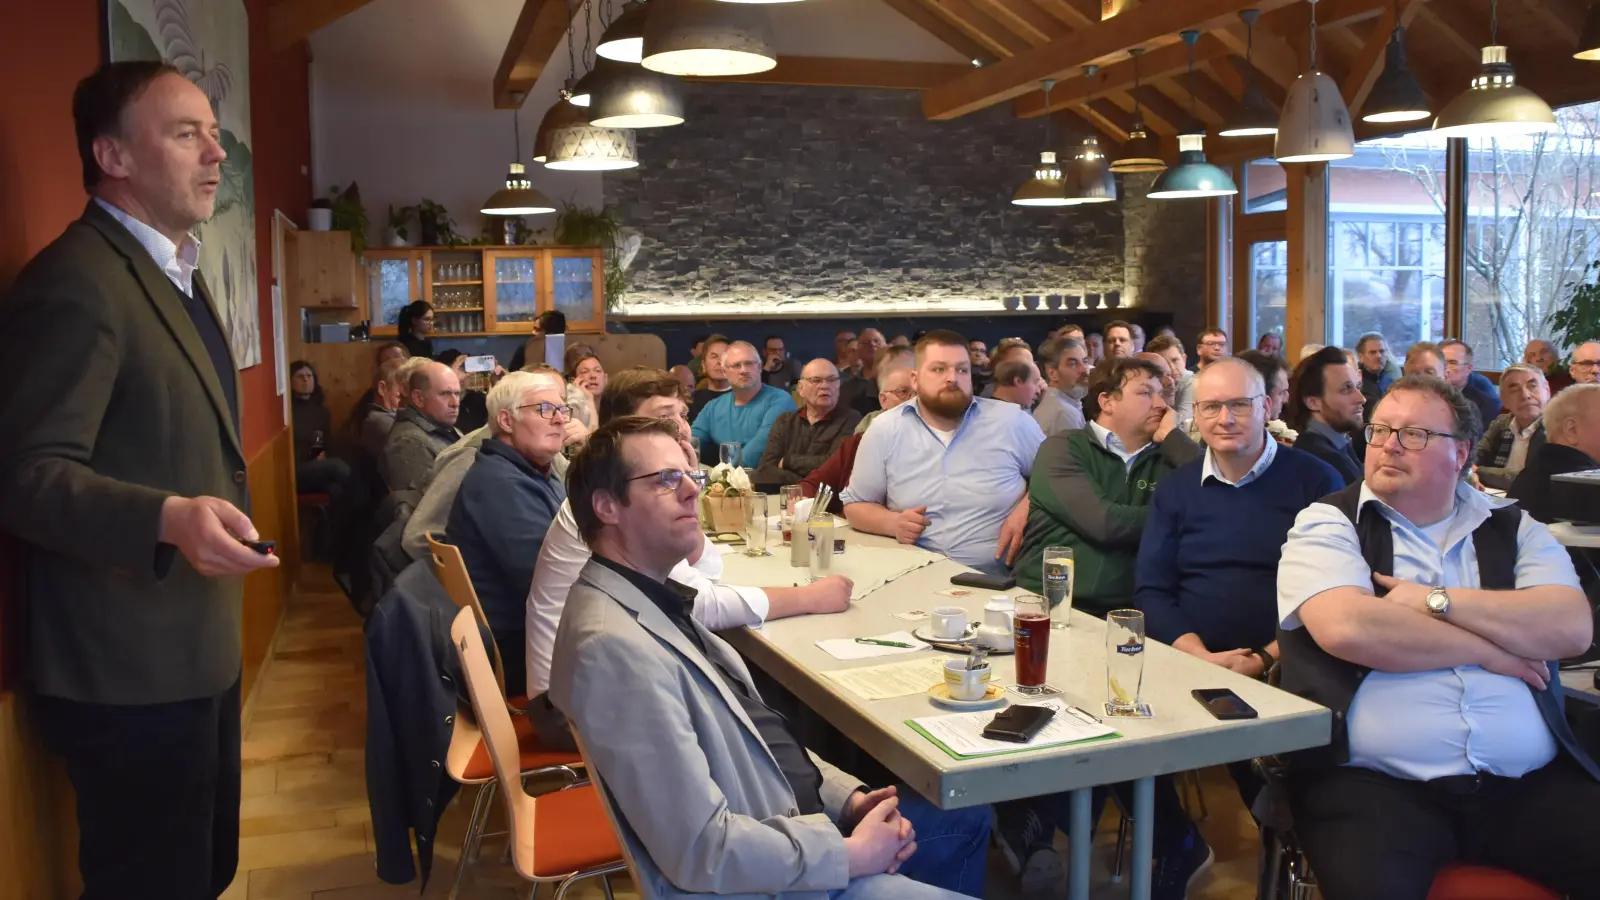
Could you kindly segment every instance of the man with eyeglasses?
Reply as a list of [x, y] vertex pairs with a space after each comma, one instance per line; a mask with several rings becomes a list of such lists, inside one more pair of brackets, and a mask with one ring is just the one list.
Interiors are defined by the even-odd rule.
[[722, 358], [722, 366], [726, 371], [731, 390], [707, 404], [693, 420], [692, 433], [696, 449], [703, 458], [717, 458], [719, 444], [735, 441], [741, 445], [740, 467], [753, 468], [759, 464], [774, 423], [779, 416], [796, 408], [788, 392], [762, 383], [759, 356], [753, 345], [742, 340], [729, 344]]
[[567, 493], [551, 464], [562, 451], [566, 424], [571, 416], [562, 384], [528, 372], [511, 372], [490, 390], [486, 401], [491, 437], [483, 442], [457, 490], [446, 524], [444, 539], [459, 548], [503, 661], [507, 694], [513, 696], [525, 694], [525, 600], [542, 544]]
[[1573, 350], [1569, 367], [1570, 374], [1575, 384], [1593, 384], [1600, 383], [1600, 341], [1586, 341]]
[[1485, 426], [1498, 416], [1501, 404], [1497, 388], [1488, 378], [1473, 369], [1474, 354], [1471, 346], [1460, 340], [1451, 338], [1441, 342], [1438, 346], [1444, 360], [1444, 378], [1454, 387], [1461, 391], [1480, 413], [1480, 420]]
[[1228, 345], [1228, 335], [1224, 330], [1216, 328], [1209, 328], [1202, 331], [1198, 337], [1196, 355], [1196, 372], [1203, 370], [1206, 366], [1219, 359], [1229, 356]]
[[1443, 379], [1407, 375], [1390, 388], [1367, 425], [1366, 479], [1311, 505], [1299, 515], [1283, 547], [1277, 579], [1283, 688], [1334, 710], [1332, 742], [1296, 756], [1289, 771], [1288, 793], [1295, 829], [1326, 900], [1427, 897], [1438, 869], [1455, 862], [1502, 868], [1538, 882], [1557, 894], [1588, 897], [1600, 881], [1600, 861], [1587, 830], [1544, 826], [1582, 819], [1600, 805], [1600, 769], [1578, 743], [1563, 715], [1562, 688], [1553, 662], [1586, 651], [1592, 635], [1591, 613], [1568, 555], [1544, 526], [1510, 502], [1472, 489], [1462, 478], [1471, 459], [1474, 407]]
[[[913, 794], [890, 787], [873, 790], [808, 751], [787, 720], [764, 700], [738, 654], [691, 614], [693, 591], [671, 577], [676, 564], [703, 544], [698, 519], [699, 485], [686, 476], [695, 466], [670, 423], [628, 416], [602, 424], [574, 461], [570, 480], [574, 518], [593, 555], [570, 592], [553, 651], [549, 697], [580, 733], [593, 774], [603, 782], [637, 872], [657, 898], [723, 894], [874, 900], [953, 900], [955, 890], [981, 897], [989, 815], [985, 808], [940, 812]], [[937, 851], [919, 854], [917, 841], [938, 834]], [[943, 886], [910, 881], [912, 874]]]
[[427, 486], [436, 456], [462, 436], [454, 426], [457, 421], [462, 393], [457, 374], [448, 366], [435, 362], [428, 362], [413, 371], [407, 385], [409, 405], [398, 412], [380, 460], [381, 473], [390, 491], [423, 491]]
[[837, 515], [843, 515], [843, 505], [840, 499], [849, 483], [857, 452], [863, 436], [874, 419], [915, 397], [912, 364], [898, 364], [881, 366], [878, 379], [880, 409], [863, 418], [853, 431], [823, 463], [800, 481], [803, 496], [817, 497], [821, 485], [826, 484], [836, 490], [829, 509]]
[[1046, 437], [1083, 428], [1086, 424], [1081, 401], [1082, 385], [1088, 373], [1088, 350], [1080, 337], [1056, 337], [1048, 340], [1040, 347], [1039, 362], [1043, 372], [1050, 384], [1036, 406], [1033, 415]]
[[784, 485], [798, 482], [829, 458], [842, 442], [852, 434], [861, 417], [859, 411], [839, 407], [840, 375], [835, 366], [826, 359], [815, 359], [802, 370], [799, 386], [802, 408], [779, 415], [772, 428], [753, 480], [760, 485]]
[[1477, 446], [1475, 454], [1475, 472], [1480, 483], [1489, 488], [1506, 489], [1522, 469], [1530, 455], [1535, 454], [1546, 441], [1542, 419], [1543, 408], [1550, 398], [1550, 390], [1544, 372], [1537, 367], [1525, 364], [1514, 364], [1506, 368], [1501, 376], [1500, 389], [1502, 404], [1508, 411], [1489, 424]]
[[[1281, 541], [1302, 509], [1342, 485], [1336, 471], [1313, 456], [1279, 444], [1268, 433], [1267, 387], [1258, 368], [1247, 360], [1232, 358], [1215, 361], [1195, 378], [1196, 425], [1206, 447], [1203, 456], [1169, 473], [1155, 489], [1137, 551], [1134, 606], [1145, 612], [1148, 635], [1198, 658], [1253, 678], [1262, 678], [1278, 657], [1275, 579]], [[1212, 860], [1212, 851], [1183, 810], [1170, 776], [1158, 780], [1155, 829], [1158, 849], [1153, 894], [1176, 897]], [[1251, 808], [1260, 784], [1247, 761], [1229, 766], [1246, 808]]]
[[1313, 456], [1332, 467], [1341, 477], [1340, 487], [1360, 481], [1363, 469], [1364, 447], [1360, 434], [1363, 423], [1365, 398], [1360, 389], [1360, 376], [1340, 347], [1323, 347], [1300, 361], [1291, 377], [1290, 399], [1285, 408], [1286, 423], [1299, 434], [1294, 447]]

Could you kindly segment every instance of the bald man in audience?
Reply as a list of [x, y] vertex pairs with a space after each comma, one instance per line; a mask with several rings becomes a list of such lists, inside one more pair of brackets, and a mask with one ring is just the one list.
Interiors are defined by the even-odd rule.
[[695, 377], [694, 373], [688, 366], [679, 364], [672, 367], [669, 372], [681, 382], [688, 390], [693, 391], [695, 382]]
[[1016, 354], [1006, 360], [995, 371], [993, 399], [1014, 403], [1030, 413], [1045, 387], [1035, 363]]
[[840, 374], [833, 363], [825, 359], [815, 359], [804, 367], [799, 380], [800, 408], [780, 415], [774, 423], [753, 480], [760, 485], [784, 485], [797, 483], [831, 456], [845, 438], [851, 435], [862, 417], [857, 410], [839, 406]]
[[1532, 339], [1525, 348], [1523, 362], [1538, 369], [1545, 374], [1550, 397], [1574, 382], [1574, 378], [1560, 369], [1560, 355], [1552, 342], [1544, 339]]
[[1600, 383], [1600, 341], [1586, 341], [1573, 350], [1569, 368], [1571, 376], [1575, 384], [1593, 384]]
[[433, 464], [439, 453], [462, 437], [455, 427], [462, 394], [457, 374], [448, 366], [430, 361], [421, 365], [411, 374], [408, 385], [410, 405], [399, 412], [387, 440], [380, 466], [384, 479], [391, 492], [405, 490], [424, 491], [431, 477]]

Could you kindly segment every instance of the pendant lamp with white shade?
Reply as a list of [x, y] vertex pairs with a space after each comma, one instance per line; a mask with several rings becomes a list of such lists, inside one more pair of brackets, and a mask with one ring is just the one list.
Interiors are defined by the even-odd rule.
[[[1056, 152], [1048, 149], [1040, 153], [1040, 164], [1031, 178], [1014, 192], [1012, 204], [1022, 206], [1056, 207], [1074, 205], [1081, 201], [1068, 198], [1062, 170], [1058, 166]], [[1045, 98], [1046, 147], [1051, 146], [1051, 114], [1049, 110], [1049, 97], [1054, 84], [1053, 80], [1047, 79], [1042, 82]]]
[[1316, 0], [1307, 0], [1311, 5], [1309, 48], [1310, 70], [1298, 76], [1288, 92], [1276, 136], [1274, 158], [1280, 163], [1299, 163], [1338, 160], [1353, 157], [1355, 141], [1350, 115], [1338, 86], [1331, 77], [1316, 68], [1317, 46]]
[[1490, 0], [1491, 44], [1482, 48], [1482, 66], [1467, 89], [1443, 108], [1434, 122], [1433, 133], [1440, 136], [1479, 139], [1531, 134], [1554, 130], [1557, 126], [1553, 110], [1538, 95], [1517, 83], [1514, 71], [1508, 60], [1507, 47], [1498, 43], [1497, 1]]
[[646, 5], [638, 0], [628, 0], [617, 16], [604, 31], [595, 51], [599, 57], [622, 63], [637, 64], [641, 62], [643, 51], [643, 34], [646, 15]]
[[592, 103], [588, 111], [589, 123], [598, 127], [635, 129], [667, 127], [684, 123], [684, 106], [677, 79], [637, 66], [631, 66], [609, 60], [598, 60], [596, 72], [604, 71], [594, 86]]
[[641, 65], [650, 70], [676, 76], [727, 76], [753, 74], [770, 70], [777, 65], [775, 42], [768, 13], [754, 5], [722, 2], [718, 0], [651, 0], [644, 27]]
[[1228, 137], [1272, 135], [1277, 133], [1277, 114], [1268, 103], [1260, 88], [1253, 63], [1253, 28], [1260, 15], [1259, 9], [1246, 9], [1239, 12], [1239, 16], [1247, 26], [1247, 44], [1245, 84], [1239, 109], [1219, 131], [1219, 136]]
[[516, 216], [555, 213], [555, 206], [548, 197], [532, 187], [520, 157], [520, 129], [519, 114], [522, 97], [521, 93], [514, 93], [511, 98], [517, 107], [513, 113], [514, 137], [514, 154], [504, 186], [493, 194], [483, 205], [479, 212], [488, 215]]
[[1431, 114], [1429, 99], [1414, 75], [1410, 72], [1405, 51], [1405, 28], [1401, 23], [1401, 12], [1399, 0], [1394, 0], [1395, 25], [1386, 48], [1386, 57], [1384, 70], [1370, 92], [1363, 107], [1362, 121], [1378, 123], [1414, 121], [1428, 118]]
[[1600, 3], [1595, 3], [1590, 6], [1576, 51], [1573, 55], [1575, 59], [1590, 61], [1600, 61]]
[[557, 102], [545, 122], [548, 132], [545, 166], [550, 169], [570, 171], [614, 171], [638, 166], [635, 135], [632, 130], [598, 128], [588, 123], [587, 112], [568, 103]]
[[1164, 171], [1156, 180], [1147, 197], [1154, 199], [1178, 199], [1226, 196], [1238, 193], [1235, 183], [1227, 172], [1205, 160], [1203, 146], [1205, 133], [1194, 113], [1195, 100], [1192, 85], [1194, 62], [1194, 48], [1199, 36], [1199, 31], [1189, 30], [1181, 33], [1188, 50], [1188, 64], [1186, 80], [1189, 87], [1191, 110], [1191, 123], [1178, 135], [1179, 149], [1179, 160], [1177, 165]]
[[1138, 97], [1140, 84], [1139, 59], [1144, 53], [1143, 48], [1132, 48], [1128, 52], [1134, 68], [1135, 84], [1133, 95], [1135, 104], [1134, 123], [1129, 131], [1128, 138], [1115, 158], [1110, 161], [1108, 168], [1110, 172], [1120, 174], [1154, 172], [1164, 171], [1168, 166], [1161, 154], [1160, 142], [1150, 134], [1142, 119], [1142, 112]]

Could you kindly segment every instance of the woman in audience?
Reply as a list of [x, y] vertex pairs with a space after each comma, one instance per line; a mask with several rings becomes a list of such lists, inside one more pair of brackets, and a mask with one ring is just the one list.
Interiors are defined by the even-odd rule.
[[398, 319], [398, 333], [399, 341], [408, 351], [411, 356], [433, 358], [433, 351], [431, 341], [427, 336], [433, 332], [434, 312], [432, 306], [425, 301], [417, 300], [402, 309]]
[[350, 476], [350, 467], [346, 462], [328, 455], [331, 435], [331, 419], [313, 366], [308, 361], [298, 360], [291, 364], [290, 373], [292, 395], [292, 423], [296, 457], [296, 479], [298, 493], [333, 493]]
[[597, 426], [596, 417], [600, 396], [607, 384], [607, 376], [592, 346], [580, 343], [571, 346], [566, 350], [563, 373], [567, 381], [567, 404], [573, 409], [573, 420], [581, 423], [587, 431], [591, 431]]

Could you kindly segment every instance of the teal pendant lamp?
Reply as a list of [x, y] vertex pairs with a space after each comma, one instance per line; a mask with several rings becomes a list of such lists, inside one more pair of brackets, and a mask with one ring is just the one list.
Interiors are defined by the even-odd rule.
[[1189, 88], [1191, 107], [1191, 122], [1179, 136], [1179, 163], [1168, 169], [1158, 177], [1147, 197], [1154, 199], [1180, 199], [1214, 197], [1234, 195], [1239, 192], [1229, 173], [1207, 162], [1203, 150], [1204, 132], [1193, 112], [1195, 102], [1192, 87], [1194, 60], [1194, 48], [1200, 33], [1192, 30], [1182, 32], [1182, 37], [1188, 49], [1187, 81]]

